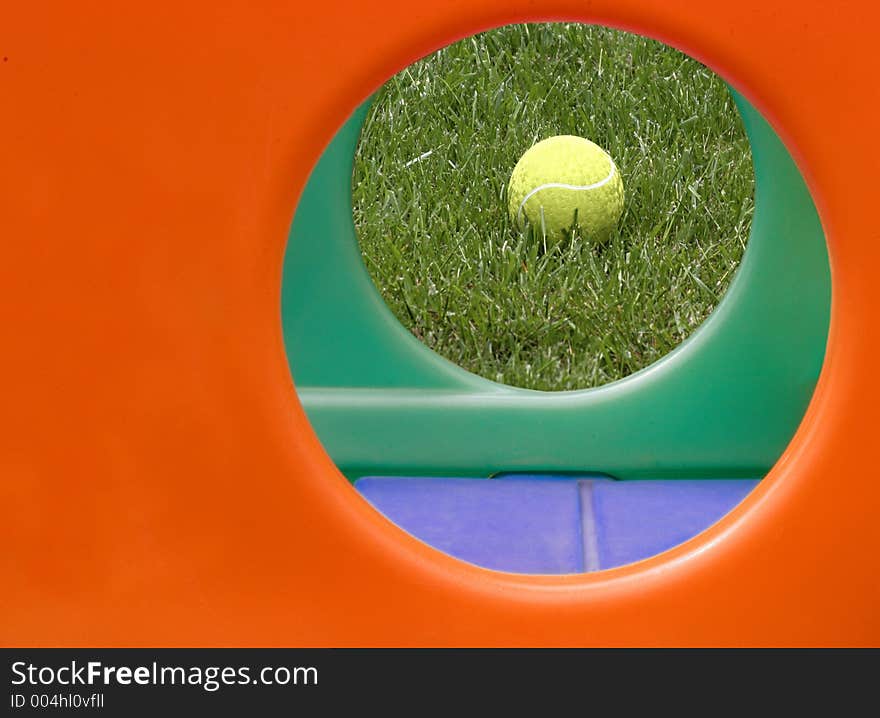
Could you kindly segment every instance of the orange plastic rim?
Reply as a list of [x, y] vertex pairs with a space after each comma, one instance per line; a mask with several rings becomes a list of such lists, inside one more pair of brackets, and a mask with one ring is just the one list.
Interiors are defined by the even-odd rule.
[[[0, 231], [6, 256], [1, 264], [4, 400], [0, 420], [2, 536], [0, 639], [4, 645], [719, 645], [876, 644], [880, 642], [879, 485], [875, 449], [880, 401], [876, 196], [880, 151], [872, 133], [877, 110], [876, 6], [754, 0], [696, 7], [683, 0], [429, 0], [425, 2], [333, 0], [329, 3], [141, 3], [139, 7], [14, 5], [0, 27], [0, 143]], [[766, 480], [731, 515], [688, 543], [651, 559], [595, 575], [528, 577], [489, 572], [445, 556], [393, 527], [358, 497], [322, 450], [296, 400], [281, 340], [279, 294], [284, 246], [296, 199], [323, 147], [352, 110], [392, 74], [425, 54], [471, 33], [507, 23], [555, 19], [597, 22], [655, 37], [710, 65], [746, 96], [783, 137], [811, 188], [828, 238], [833, 278], [832, 320], [825, 368], [807, 415], [791, 445]]]

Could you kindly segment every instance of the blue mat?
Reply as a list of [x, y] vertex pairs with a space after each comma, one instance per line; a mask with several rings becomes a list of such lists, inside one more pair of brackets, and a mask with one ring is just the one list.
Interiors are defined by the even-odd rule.
[[620, 482], [602, 478], [529, 475], [510, 475], [492, 479], [401, 477], [364, 477], [354, 484], [361, 494], [390, 520], [419, 539], [462, 560], [493, 569], [521, 573], [563, 574], [590, 571], [617, 566], [645, 558], [677, 545], [707, 528], [740, 502], [758, 482], [754, 480], [664, 480]]

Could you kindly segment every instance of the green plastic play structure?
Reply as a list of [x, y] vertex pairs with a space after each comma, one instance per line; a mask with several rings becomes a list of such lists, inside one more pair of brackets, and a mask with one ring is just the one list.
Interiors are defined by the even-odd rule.
[[733, 92], [751, 143], [756, 180], [756, 205], [751, 237], [738, 273], [719, 307], [685, 343], [656, 363], [624, 379], [599, 388], [569, 392], [541, 392], [505, 386], [473, 375], [433, 353], [401, 325], [378, 293], [362, 261], [351, 213], [351, 181], [354, 151], [368, 108], [363, 105], [341, 129], [318, 162], [297, 207], [285, 259], [282, 293], [283, 330], [290, 366], [303, 405], [326, 451], [351, 481], [368, 474], [489, 477], [502, 472], [602, 473], [618, 479], [760, 478], [770, 469], [796, 430], [815, 386], [823, 359], [830, 313], [830, 275], [826, 245], [817, 212], [800, 173], [777, 135], [753, 107]]

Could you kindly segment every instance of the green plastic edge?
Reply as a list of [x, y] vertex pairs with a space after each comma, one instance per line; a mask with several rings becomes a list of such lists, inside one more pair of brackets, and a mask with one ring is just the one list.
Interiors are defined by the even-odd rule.
[[467, 372], [428, 349], [399, 323], [377, 291], [361, 259], [351, 213], [351, 182], [354, 152], [369, 105], [362, 105], [341, 129], [316, 164], [296, 210], [284, 263], [282, 291], [282, 324], [288, 359], [301, 402], [325, 450], [351, 481], [364, 475], [489, 476], [502, 472], [600, 472], [621, 479], [672, 478], [739, 478], [763, 476], [782, 453], [801, 420], [821, 370], [830, 316], [830, 272], [825, 239], [814, 203], [793, 160], [772, 128], [746, 100], [732, 90], [751, 144], [756, 181], [756, 204], [750, 241], [737, 274], [719, 306], [688, 340], [656, 363], [624, 379], [598, 388], [571, 392], [539, 392], [500, 385]]

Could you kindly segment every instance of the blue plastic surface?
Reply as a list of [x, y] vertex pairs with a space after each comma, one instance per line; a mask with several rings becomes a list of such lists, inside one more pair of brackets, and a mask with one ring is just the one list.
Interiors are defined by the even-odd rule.
[[514, 479], [502, 481], [479, 479], [402, 477], [364, 477], [356, 482], [357, 489], [382, 513], [401, 528], [434, 547], [463, 560], [492, 569], [523, 573], [575, 573], [584, 571], [578, 486], [576, 481], [539, 481]]
[[742, 500], [758, 484], [757, 480], [659, 480], [655, 481], [613, 482], [593, 483], [591, 504], [593, 525], [595, 529], [599, 565], [604, 568], [627, 564], [656, 554], [680, 544], [704, 530], [721, 518]]
[[518, 573], [564, 574], [599, 570], [629, 563], [660, 553], [696, 535], [726, 514], [757, 484], [758, 480], [664, 480], [620, 482], [604, 478], [533, 475], [509, 475], [491, 479], [403, 477], [363, 477], [354, 486], [388, 519], [421, 540], [459, 559], [488, 568]]

